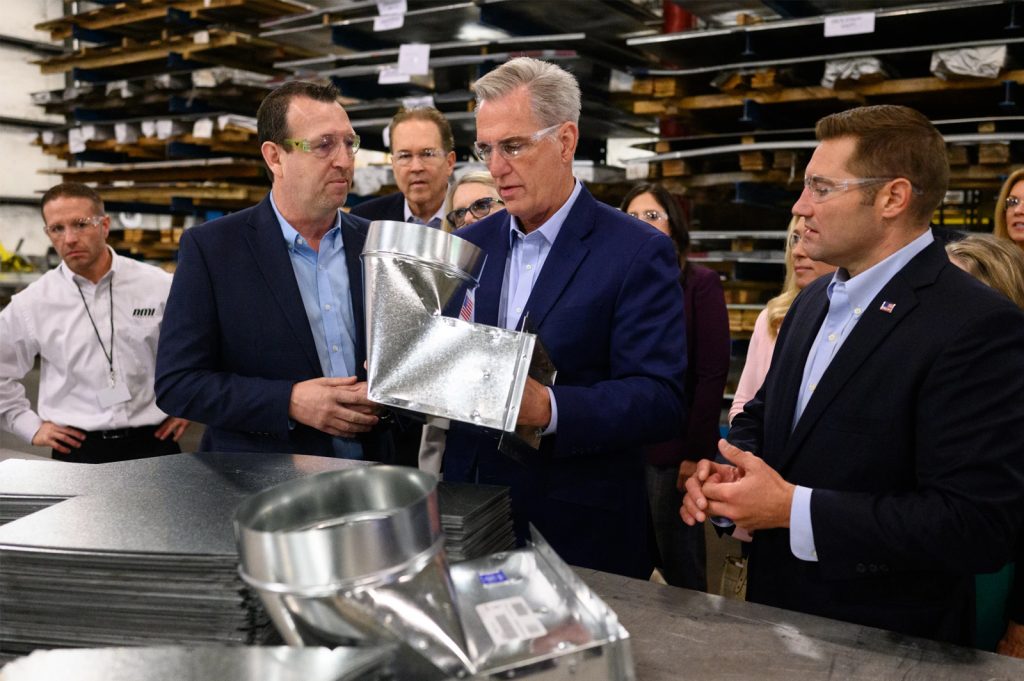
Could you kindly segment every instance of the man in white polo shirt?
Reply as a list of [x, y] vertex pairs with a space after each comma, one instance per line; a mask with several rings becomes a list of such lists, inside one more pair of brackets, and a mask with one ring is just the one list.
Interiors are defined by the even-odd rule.
[[[34, 445], [53, 448], [54, 459], [85, 463], [101, 463], [181, 452], [177, 442], [190, 422], [167, 416], [156, 407], [153, 387], [155, 359], [161, 320], [172, 276], [156, 267], [118, 256], [106, 243], [110, 222], [98, 193], [79, 183], [64, 183], [47, 190], [41, 203], [46, 232], [63, 263], [15, 296], [0, 314], [0, 427]], [[32, 369], [36, 356], [42, 358], [38, 410], [33, 411], [20, 380]]]

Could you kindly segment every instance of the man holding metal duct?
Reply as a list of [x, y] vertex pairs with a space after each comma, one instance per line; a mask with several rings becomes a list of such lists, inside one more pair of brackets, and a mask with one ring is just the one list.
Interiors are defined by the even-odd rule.
[[208, 424], [201, 448], [210, 451], [288, 452], [386, 460], [388, 436], [376, 431], [378, 407], [366, 399], [363, 303], [360, 256], [365, 238], [366, 221], [341, 212], [351, 185], [359, 141], [333, 87], [291, 81], [267, 95], [257, 113], [260, 147], [272, 181], [271, 193], [258, 205], [186, 231], [180, 243], [179, 263], [169, 297], [157, 363], [156, 400], [166, 411]]
[[650, 576], [642, 445], [674, 437], [676, 425], [682, 422], [682, 391], [686, 360], [683, 305], [673, 245], [668, 238], [643, 223], [595, 200], [571, 172], [579, 135], [580, 89], [574, 77], [555, 65], [528, 58], [516, 58], [477, 81], [477, 153], [488, 166], [507, 210], [460, 230], [458, 234], [486, 251], [487, 258], [475, 296], [474, 322], [537, 332], [558, 372], [555, 386], [548, 388], [529, 378], [520, 408], [519, 422], [542, 432], [540, 449], [517, 462], [499, 452], [495, 432], [456, 425], [449, 435], [444, 462], [444, 479], [511, 485], [516, 532], [521, 540], [532, 522], [568, 563], [641, 578]]
[[929, 219], [945, 194], [949, 171], [944, 138], [923, 115], [904, 106], [873, 106], [833, 114], [817, 122], [819, 144], [807, 166], [803, 191], [792, 212], [806, 219], [802, 245], [811, 258], [840, 266], [836, 273], [810, 284], [795, 300], [781, 328], [771, 368], [761, 389], [736, 417], [720, 451], [729, 464], [703, 460], [687, 481], [681, 517], [690, 525], [718, 515], [754, 532], [749, 554], [748, 600], [915, 635], [971, 645], [974, 632], [974, 574], [996, 570], [1010, 558], [1024, 509], [1024, 316], [1011, 302], [950, 263], [929, 228]]

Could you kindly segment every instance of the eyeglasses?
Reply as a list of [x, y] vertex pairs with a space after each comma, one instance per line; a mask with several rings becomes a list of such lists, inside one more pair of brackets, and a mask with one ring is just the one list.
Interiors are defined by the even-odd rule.
[[467, 207], [454, 210], [447, 214], [446, 218], [451, 225], [456, 228], [463, 226], [467, 212], [479, 219], [487, 216], [493, 210], [493, 206], [498, 205], [504, 206], [504, 202], [500, 199], [492, 197], [484, 197], [473, 202]]
[[629, 216], [646, 221], [651, 221], [668, 220], [668, 215], [658, 211], [649, 209], [649, 210], [626, 212]]
[[[812, 175], [804, 178], [804, 186], [810, 191], [812, 202], [821, 203], [854, 187], [864, 186], [888, 182], [900, 178], [894, 177], [881, 177], [853, 178], [842, 180], [838, 180], [816, 175]], [[920, 189], [911, 185], [913, 193], [917, 195], [923, 194]]]
[[475, 152], [479, 159], [488, 164], [495, 148], [501, 157], [507, 160], [512, 160], [533, 146], [542, 139], [561, 128], [562, 123], [539, 130], [527, 137], [510, 137], [492, 144], [478, 141], [474, 143]]
[[331, 134], [323, 135], [313, 140], [284, 138], [283, 144], [303, 152], [310, 153], [318, 159], [325, 159], [334, 156], [339, 147], [343, 147], [348, 155], [354, 156], [360, 148], [360, 135], [354, 134], [342, 136]]
[[105, 218], [105, 215], [98, 215], [89, 217], [81, 218], [71, 221], [68, 226], [58, 223], [49, 225], [44, 228], [45, 232], [53, 238], [58, 239], [63, 238], [69, 230], [77, 234], [81, 234], [93, 227], [100, 224]]
[[1022, 199], [1014, 196], [1010, 196], [1005, 199], [1005, 209], [1010, 210], [1014, 209], [1020, 205], [1024, 202]]
[[392, 161], [395, 165], [404, 166], [412, 165], [411, 164], [415, 158], [419, 158], [423, 164], [427, 164], [436, 160], [445, 158], [446, 154], [442, 149], [434, 148], [427, 148], [416, 152], [403, 150], [392, 154]]

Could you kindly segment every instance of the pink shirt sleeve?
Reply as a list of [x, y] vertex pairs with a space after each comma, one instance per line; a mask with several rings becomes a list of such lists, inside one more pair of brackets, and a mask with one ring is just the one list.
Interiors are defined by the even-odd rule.
[[728, 416], [730, 424], [738, 413], [742, 412], [745, 403], [755, 395], [763, 383], [769, 368], [776, 340], [769, 335], [766, 310], [762, 310], [756, 320], [750, 341], [746, 359]]

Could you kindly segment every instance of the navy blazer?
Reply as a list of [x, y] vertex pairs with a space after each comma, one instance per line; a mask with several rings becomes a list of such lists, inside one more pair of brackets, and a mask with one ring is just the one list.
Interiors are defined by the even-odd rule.
[[[289, 425], [288, 408], [293, 384], [324, 375], [282, 233], [268, 196], [258, 205], [184, 231], [179, 248], [179, 259], [162, 324], [156, 369], [156, 401], [163, 411], [208, 425], [200, 447], [204, 451], [289, 452], [333, 456], [330, 435], [301, 424]], [[354, 318], [357, 377], [365, 381], [365, 343], [361, 256], [368, 222], [342, 213], [342, 230]], [[364, 440], [366, 458], [383, 458], [378, 435]]]
[[[674, 437], [683, 421], [683, 382], [686, 365], [685, 327], [678, 265], [672, 242], [651, 227], [595, 200], [584, 187], [568, 215], [536, 281], [524, 311], [559, 372], [553, 389], [558, 411], [557, 434], [543, 438], [541, 449], [522, 465], [497, 452], [497, 432], [455, 426], [449, 434], [444, 459], [445, 479], [511, 485], [516, 532], [522, 537], [531, 521], [569, 563], [644, 578], [649, 577], [642, 445]], [[488, 255], [475, 296], [475, 321], [500, 327], [498, 313], [509, 246], [510, 216], [503, 210], [456, 233], [482, 248]]]
[[363, 218], [369, 221], [388, 220], [404, 222], [405, 218], [404, 208], [405, 198], [401, 192], [394, 193], [371, 199], [358, 204], [350, 209], [350, 214]]
[[[934, 242], [897, 273], [872, 301], [828, 367], [794, 429], [791, 425], [806, 358], [827, 310], [827, 276], [811, 284], [797, 298], [784, 321], [764, 386], [734, 421], [728, 440], [759, 455], [789, 482], [812, 488], [811, 517], [818, 562], [801, 561], [792, 556], [788, 529], [757, 530], [750, 549], [748, 600], [970, 646], [973, 638], [974, 574], [996, 570], [1010, 557], [1024, 505], [1024, 314], [1003, 297], [949, 263], [942, 246]], [[884, 301], [892, 305], [890, 313], [880, 309]]]

